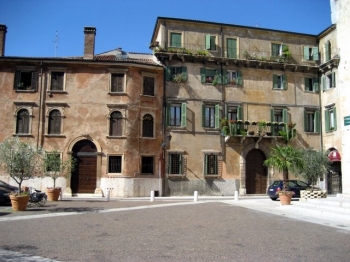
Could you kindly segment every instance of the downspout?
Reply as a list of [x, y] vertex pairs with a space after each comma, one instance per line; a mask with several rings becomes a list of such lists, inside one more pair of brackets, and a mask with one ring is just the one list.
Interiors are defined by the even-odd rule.
[[[221, 100], [221, 104], [223, 113], [225, 114], [227, 112], [224, 112], [225, 108], [225, 103], [224, 105], [225, 99], [225, 87], [223, 81], [224, 83], [223, 68], [223, 63], [221, 60], [220, 65], [221, 83], [221, 95], [222, 93]], [[226, 146], [224, 141], [225, 138], [221, 136], [221, 131], [220, 133], [221, 146], [222, 150], [223, 162], [226, 162]], [[224, 39], [223, 32], [223, 28], [222, 25], [220, 29], [221, 43], [221, 53], [220, 55], [222, 59], [224, 56]]]
[[40, 125], [42, 124], [41, 121], [41, 113], [43, 109], [44, 111], [43, 104], [43, 100], [42, 102], [43, 94], [43, 90], [44, 92], [43, 85], [43, 60], [40, 60], [40, 78], [39, 103], [39, 115], [38, 119], [37, 136], [37, 144], [36, 146], [38, 150], [39, 146], [39, 138], [40, 140], [40, 146], [44, 145], [43, 144], [43, 131], [44, 131], [43, 129], [41, 135], [40, 133]]

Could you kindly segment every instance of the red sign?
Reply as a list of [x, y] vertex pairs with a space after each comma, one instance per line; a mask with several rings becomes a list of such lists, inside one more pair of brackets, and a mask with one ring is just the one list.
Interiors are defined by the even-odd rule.
[[341, 157], [338, 151], [336, 150], [334, 150], [330, 152], [328, 156], [329, 160], [333, 162], [341, 161]]

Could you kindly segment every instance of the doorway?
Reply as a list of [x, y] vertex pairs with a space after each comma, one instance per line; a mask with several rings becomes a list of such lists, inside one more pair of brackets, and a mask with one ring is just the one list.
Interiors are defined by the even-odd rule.
[[72, 194], [85, 193], [94, 193], [96, 188], [97, 168], [97, 149], [94, 143], [89, 140], [85, 139], [86, 140], [81, 140], [76, 143], [73, 148], [73, 152], [72, 156], [76, 159], [76, 164], [75, 169], [72, 173], [71, 180], [71, 184]]
[[263, 164], [263, 163], [266, 159], [265, 155], [264, 154], [261, 150], [257, 149], [253, 149], [247, 154], [246, 159], [246, 193], [249, 194], [266, 194], [267, 184], [267, 169]]

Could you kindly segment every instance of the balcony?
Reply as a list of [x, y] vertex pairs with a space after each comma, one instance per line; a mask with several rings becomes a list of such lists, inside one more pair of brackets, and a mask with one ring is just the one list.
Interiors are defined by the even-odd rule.
[[240, 49], [230, 50], [227, 48], [222, 48], [219, 46], [215, 46], [215, 50], [206, 50], [205, 46], [197, 45], [181, 44], [180, 47], [167, 47], [169, 43], [157, 43], [153, 48], [155, 56], [160, 60], [180, 60], [183, 62], [207, 62], [222, 63], [225, 65], [231, 65], [254, 68], [269, 69], [293, 71], [306, 72], [318, 72], [319, 61], [315, 61], [305, 60], [303, 56], [289, 53], [272, 54], [271, 50], [266, 50], [254, 48], [250, 49]]
[[327, 52], [325, 52], [321, 53], [322, 62], [321, 63], [319, 67], [320, 69], [323, 73], [332, 70], [332, 68], [337, 68], [339, 64], [340, 59], [339, 52], [339, 48], [333, 48]]

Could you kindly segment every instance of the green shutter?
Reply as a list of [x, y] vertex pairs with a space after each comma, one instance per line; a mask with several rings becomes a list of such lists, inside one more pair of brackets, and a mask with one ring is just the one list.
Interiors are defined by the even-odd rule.
[[170, 108], [171, 106], [169, 102], [166, 107], [166, 126], [169, 126], [170, 124]]
[[324, 111], [325, 115], [325, 131], [328, 132], [330, 131], [330, 115], [328, 110], [326, 110]]
[[319, 55], [318, 46], [316, 46], [312, 48], [312, 51], [313, 61], [315, 61], [319, 60]]
[[187, 105], [186, 103], [182, 103], [181, 106], [181, 127], [186, 127], [187, 125]]
[[324, 92], [327, 88], [326, 85], [326, 79], [324, 75], [322, 75], [321, 78], [322, 88]]
[[237, 71], [237, 80], [236, 84], [242, 86], [243, 84], [242, 72], [241, 71]]
[[[271, 108], [270, 111], [270, 118], [271, 122], [274, 122], [275, 121], [274, 116], [274, 108]], [[273, 137], [275, 134], [275, 129], [272, 125], [271, 128], [271, 132]]]
[[313, 80], [313, 88], [314, 92], [317, 92], [315, 93], [319, 92], [319, 84], [318, 77], [314, 77]]
[[206, 105], [204, 104], [202, 104], [202, 127], [205, 127], [205, 113]]
[[278, 76], [274, 74], [273, 75], [273, 89], [278, 89]]
[[36, 90], [37, 84], [37, 72], [32, 72], [31, 86], [32, 90]]
[[182, 66], [182, 73], [185, 77], [185, 81], [187, 81], [188, 77], [187, 68], [187, 66]]
[[223, 114], [224, 118], [228, 119], [228, 106], [226, 103], [224, 106], [224, 113]]
[[308, 111], [304, 110], [304, 130], [306, 133], [308, 125], [307, 116], [307, 112]]
[[222, 78], [221, 75], [220, 71], [222, 70], [217, 70], [219, 69], [215, 70], [214, 80], [215, 78], [217, 83], [217, 84], [221, 84], [222, 83], [221, 78]]
[[315, 112], [314, 120], [314, 124], [315, 130], [314, 131], [318, 133], [320, 132], [320, 111], [318, 110], [316, 111]]
[[287, 76], [285, 75], [282, 76], [283, 84], [283, 89], [285, 90], [289, 89], [288, 88]]
[[326, 61], [330, 60], [330, 49], [329, 46], [330, 48], [330, 43], [328, 40], [325, 44], [325, 59]]
[[286, 109], [282, 109], [282, 113], [283, 121], [284, 123], [288, 123], [288, 110]]
[[228, 38], [227, 41], [227, 57], [230, 58], [237, 58], [237, 40], [235, 39]]
[[216, 105], [215, 106], [215, 128], [219, 128], [220, 126], [219, 127], [220, 119], [220, 105], [218, 104]]
[[304, 46], [304, 54], [303, 52], [304, 58], [305, 60], [309, 60], [309, 54], [310, 56], [309, 51], [309, 46]]
[[336, 107], [333, 108], [334, 122], [334, 130], [337, 130], [337, 118], [336, 111]]
[[14, 86], [13, 88], [16, 90], [18, 89], [18, 86], [20, 82], [20, 78], [21, 74], [20, 71], [16, 71], [15, 73]]
[[310, 91], [309, 80], [310, 79], [306, 77], [304, 78], [305, 86], [305, 91]]
[[171, 79], [171, 66], [166, 66], [166, 70], [165, 68], [166, 72], [166, 81], [170, 81]]
[[181, 154], [179, 154], [179, 174], [183, 174], [183, 163], [182, 165], [183, 161], [183, 155]]
[[211, 38], [210, 35], [205, 35], [205, 49], [210, 50], [210, 44], [211, 40], [210, 42]]
[[168, 157], [169, 157], [168, 162], [168, 174], [171, 174], [172, 158], [172, 154], [169, 154]]
[[223, 84], [228, 84], [228, 81], [227, 76], [228, 72], [225, 68], [223, 71]]
[[332, 72], [332, 87], [336, 87], [336, 81], [335, 76], [335, 72]]
[[204, 83], [206, 82], [206, 68], [200, 68], [201, 82]]
[[238, 106], [237, 109], [237, 119], [239, 120], [243, 120], [243, 108], [240, 106]]

